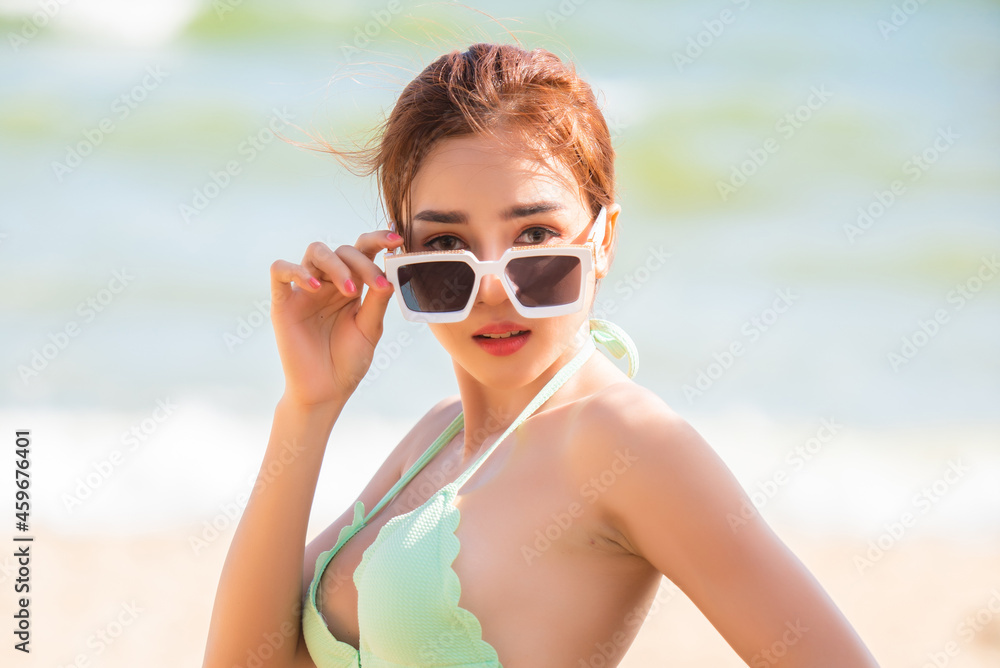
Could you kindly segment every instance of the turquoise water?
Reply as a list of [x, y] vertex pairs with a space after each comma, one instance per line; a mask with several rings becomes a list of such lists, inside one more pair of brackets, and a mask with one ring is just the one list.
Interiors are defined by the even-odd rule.
[[[638, 2], [481, 3], [527, 44], [570, 55], [600, 94], [617, 146], [623, 231], [614, 268], [598, 295], [598, 314], [625, 327], [642, 355], [638, 380], [692, 420], [746, 413], [805, 425], [830, 414], [855, 429], [979, 425], [991, 435], [982, 447], [993, 450], [1000, 402], [1000, 282], [991, 263], [1000, 250], [1000, 89], [1000, 7], [990, 2], [926, 3], [895, 27], [892, 3], [729, 2], [665, 4]], [[130, 17], [71, 2], [27, 40], [34, 5], [0, 6], [0, 182], [4, 183], [0, 231], [0, 402], [11, 419], [28, 414], [50, 422], [96, 416], [75, 469], [67, 466], [52, 488], [64, 490], [169, 395], [223, 435], [242, 419], [267, 420], [284, 384], [266, 313], [269, 263], [278, 258], [297, 260], [314, 239], [336, 246], [383, 224], [372, 183], [352, 176], [331, 159], [276, 140], [266, 127], [305, 141], [301, 128], [344, 140], [370, 128], [401, 86], [436, 55], [459, 44], [503, 36], [484, 16], [448, 3], [161, 3]], [[402, 432], [437, 399], [456, 391], [449, 360], [431, 335], [389, 308], [379, 367], [351, 401], [358, 418], [377, 416]], [[222, 454], [205, 454], [218, 476], [233, 453], [258, 452], [263, 434]], [[149, 438], [168, 458], [167, 426]], [[82, 447], [67, 428], [59, 449]], [[54, 503], [51, 517], [70, 517]]]

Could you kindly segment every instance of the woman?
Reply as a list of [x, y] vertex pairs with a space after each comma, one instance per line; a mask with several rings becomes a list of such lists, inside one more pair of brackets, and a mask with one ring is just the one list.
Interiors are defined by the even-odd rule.
[[[618, 236], [613, 153], [608, 129], [589, 86], [551, 53], [505, 45], [477, 44], [437, 59], [405, 88], [371, 151], [346, 155], [376, 174], [393, 229], [364, 233], [352, 247], [310, 244], [300, 265], [280, 260], [272, 264], [272, 319], [286, 380], [257, 484], [240, 521], [221, 576], [204, 666], [504, 666], [508, 668], [616, 665], [628, 648], [664, 574], [682, 589], [750, 666], [875, 666], [874, 660], [823, 589], [756, 513], [731, 473], [697, 432], [653, 393], [631, 381], [638, 359], [627, 335], [609, 322], [588, 318], [599, 280], [608, 273]], [[407, 319], [425, 321], [452, 359], [460, 393], [436, 404], [398, 444], [350, 508], [303, 549], [316, 481], [332, 427], [371, 364], [386, 309], [394, 294]], [[629, 360], [628, 375], [595, 349], [594, 340]], [[282, 473], [263, 476], [279, 460]], [[385, 250], [384, 270], [374, 261]]]

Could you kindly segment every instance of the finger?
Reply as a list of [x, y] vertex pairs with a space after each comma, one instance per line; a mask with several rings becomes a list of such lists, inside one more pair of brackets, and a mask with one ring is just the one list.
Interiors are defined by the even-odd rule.
[[343, 245], [337, 248], [335, 254], [350, 271], [352, 277], [357, 279], [357, 286], [360, 290], [361, 284], [365, 284], [375, 291], [391, 291], [391, 287], [382, 269], [377, 266], [368, 256], [354, 246]]
[[359, 236], [357, 241], [354, 246], [370, 260], [374, 260], [375, 256], [384, 249], [396, 249], [402, 244], [403, 240], [399, 235], [394, 233], [389, 230], [376, 230], [376, 231], [365, 233]]
[[333, 251], [326, 244], [317, 241], [309, 245], [302, 263], [304, 267], [318, 275], [320, 279], [333, 283], [345, 296], [359, 296], [362, 282], [376, 289], [387, 289], [386, 281], [378, 281], [379, 275], [384, 278], [384, 274], [373, 262], [375, 255], [381, 250], [398, 247], [402, 242], [402, 238], [389, 231], [384, 230], [362, 234], [355, 246], [343, 245]]
[[376, 342], [381, 338], [387, 305], [391, 299], [394, 291], [391, 283], [384, 289], [369, 289], [359, 308], [355, 317], [356, 326], [369, 341]]
[[294, 289], [292, 283], [313, 291], [318, 289], [319, 283], [313, 275], [303, 266], [283, 260], [275, 260], [270, 268], [272, 303], [278, 303], [291, 295]]
[[319, 278], [321, 287], [324, 281], [335, 285], [341, 293], [348, 297], [356, 297], [360, 295], [358, 281], [354, 280], [351, 269], [337, 253], [332, 250], [325, 244], [317, 241], [312, 243], [308, 246], [301, 265]]

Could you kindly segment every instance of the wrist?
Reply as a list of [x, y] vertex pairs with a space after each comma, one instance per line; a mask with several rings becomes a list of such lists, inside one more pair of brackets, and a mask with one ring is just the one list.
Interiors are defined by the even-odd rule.
[[346, 398], [339, 398], [318, 402], [304, 402], [288, 394], [283, 394], [279, 399], [277, 408], [282, 411], [289, 412], [302, 417], [336, 420], [346, 403]]

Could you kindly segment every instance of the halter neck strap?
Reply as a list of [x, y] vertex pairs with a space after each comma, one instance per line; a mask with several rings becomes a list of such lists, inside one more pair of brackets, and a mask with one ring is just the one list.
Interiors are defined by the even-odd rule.
[[[457, 491], [478, 469], [500, 443], [549, 398], [585, 363], [596, 349], [595, 340], [603, 344], [609, 351], [619, 359], [627, 354], [629, 367], [628, 374], [631, 379], [638, 370], [638, 353], [632, 340], [625, 331], [610, 321], [594, 318], [589, 321], [589, 336], [585, 337], [581, 348], [571, 361], [564, 365], [546, 384], [493, 444], [460, 476], [451, 485]], [[456, 419], [460, 428], [464, 421], [464, 411]]]
[[616, 358], [620, 359], [624, 356], [628, 356], [628, 375], [631, 379], [637, 374], [639, 361], [637, 348], [627, 333], [620, 327], [611, 321], [594, 318], [590, 318], [590, 331], [592, 338], [606, 347]]
[[[624, 330], [610, 321], [594, 318], [590, 318], [588, 325], [589, 336], [584, 336], [582, 347], [575, 357], [561, 369], [542, 389], [500, 437], [457, 479], [444, 488], [456, 492], [467, 479], [471, 477], [498, 445], [545, 401], [557, 391], [572, 374], [576, 372], [596, 349], [595, 341], [600, 342], [618, 359], [628, 354], [628, 375], [633, 378], [638, 368], [638, 354], [635, 345]], [[464, 425], [464, 411], [461, 411], [435, 441], [366, 515], [362, 501], [355, 502], [353, 526], [363, 526], [400, 492], [405, 485], [428, 463], [445, 444], [449, 443]], [[585, 328], [581, 324], [581, 334]]]

